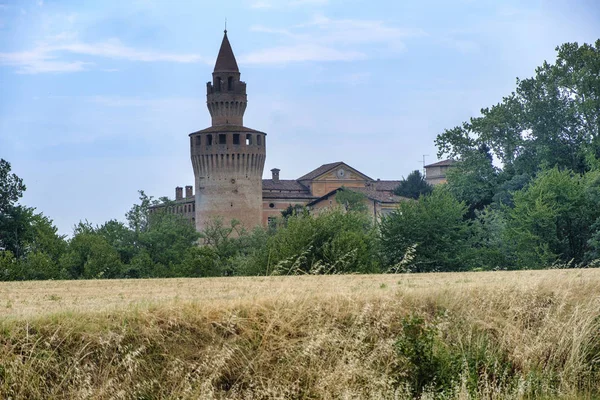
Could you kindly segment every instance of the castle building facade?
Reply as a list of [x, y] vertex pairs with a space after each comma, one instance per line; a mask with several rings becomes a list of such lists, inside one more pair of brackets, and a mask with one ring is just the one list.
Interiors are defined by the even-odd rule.
[[[393, 211], [398, 203], [407, 200], [392, 193], [401, 181], [373, 179], [342, 161], [325, 164], [296, 179], [280, 179], [280, 169], [271, 169], [271, 179], [262, 179], [266, 156], [266, 133], [243, 126], [243, 119], [247, 104], [246, 83], [240, 80], [241, 74], [227, 35], [225, 31], [212, 75], [212, 80], [206, 84], [207, 107], [212, 119], [211, 127], [190, 133], [190, 155], [195, 178], [194, 186], [185, 186], [185, 197], [182, 186], [175, 189], [175, 201], [168, 205], [167, 212], [181, 214], [195, 224], [197, 230], [202, 232], [208, 222], [217, 217], [223, 218], [225, 224], [229, 225], [230, 221], [237, 220], [248, 230], [258, 226], [268, 226], [290, 206], [306, 206], [314, 210], [337, 206], [335, 199], [337, 193], [343, 189], [363, 194], [365, 204], [374, 219]], [[448, 165], [431, 164], [425, 167], [431, 167], [432, 183], [442, 182]], [[165, 206], [155, 206], [150, 209], [154, 211]]]

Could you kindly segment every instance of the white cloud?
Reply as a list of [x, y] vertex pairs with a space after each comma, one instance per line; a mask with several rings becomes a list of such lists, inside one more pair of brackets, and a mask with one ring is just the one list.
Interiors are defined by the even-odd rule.
[[143, 62], [167, 62], [182, 63], [209, 62], [198, 55], [194, 54], [186, 54], [166, 53], [149, 50], [141, 50], [126, 46], [117, 39], [110, 39], [103, 42], [93, 43], [87, 43], [76, 40], [74, 35], [67, 33], [61, 33], [50, 38], [44, 43], [38, 45], [29, 51], [6, 53], [0, 53], [0, 65], [16, 66], [19, 73], [32, 74], [52, 72], [71, 72], [82, 71], [94, 63], [77, 60], [65, 60], [65, 53], [75, 55]]
[[264, 64], [298, 62], [305, 61], [351, 61], [369, 58], [375, 51], [379, 51], [383, 47], [387, 53], [396, 53], [405, 50], [404, 38], [427, 35], [424, 31], [416, 29], [403, 29], [387, 25], [385, 22], [376, 20], [345, 19], [331, 19], [318, 13], [309, 22], [286, 29], [268, 27], [261, 25], [251, 26], [251, 31], [275, 35], [284, 44], [270, 48], [259, 50], [241, 57], [241, 61], [256, 64]]

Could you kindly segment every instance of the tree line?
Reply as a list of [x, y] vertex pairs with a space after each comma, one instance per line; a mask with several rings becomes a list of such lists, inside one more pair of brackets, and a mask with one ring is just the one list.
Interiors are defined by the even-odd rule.
[[600, 40], [593, 44], [566, 43], [558, 48], [555, 63], [545, 62], [536, 69], [534, 77], [517, 81], [515, 91], [495, 105], [481, 110], [481, 115], [439, 134], [436, 140], [440, 158], [449, 157], [457, 161], [448, 173], [447, 184], [430, 187], [416, 170], [402, 181], [395, 193], [413, 199], [401, 202], [394, 212], [376, 222], [366, 213], [362, 198], [357, 193], [342, 190], [337, 197], [338, 207], [312, 215], [309, 210], [297, 207], [285, 210], [275, 225], [248, 231], [235, 222], [228, 225], [216, 218], [200, 233], [180, 215], [163, 212], [149, 212], [151, 205], [164, 204], [168, 199], [155, 200], [140, 191], [140, 201], [127, 213], [125, 222], [112, 220], [98, 226], [80, 221], [69, 239], [59, 234], [49, 218], [17, 202], [26, 188], [5, 159], [0, 161], [0, 280], [180, 277], [292, 274], [364, 273], [449, 271], [598, 266], [600, 258]]

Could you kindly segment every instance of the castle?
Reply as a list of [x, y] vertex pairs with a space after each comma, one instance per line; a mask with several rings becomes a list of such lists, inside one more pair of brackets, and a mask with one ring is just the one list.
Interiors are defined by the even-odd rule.
[[[190, 153], [195, 179], [195, 186], [185, 186], [185, 197], [181, 186], [176, 188], [175, 201], [167, 211], [181, 214], [194, 223], [198, 231], [204, 230], [206, 223], [216, 217], [222, 217], [227, 225], [235, 219], [248, 229], [258, 226], [266, 226], [290, 206], [306, 206], [312, 209], [322, 209], [334, 204], [336, 194], [343, 188], [363, 194], [367, 208], [374, 219], [393, 211], [399, 202], [407, 200], [393, 194], [400, 181], [373, 179], [343, 162], [326, 163], [297, 179], [285, 180], [279, 178], [280, 169], [273, 168], [271, 179], [262, 179], [266, 155], [266, 133], [243, 126], [243, 119], [247, 104], [246, 83], [240, 80], [241, 75], [225, 29], [224, 35], [212, 75], [212, 81], [206, 83], [208, 109], [212, 119], [212, 126], [190, 134]], [[445, 181], [445, 172], [452, 163], [442, 162], [424, 166], [432, 169], [432, 184]]]

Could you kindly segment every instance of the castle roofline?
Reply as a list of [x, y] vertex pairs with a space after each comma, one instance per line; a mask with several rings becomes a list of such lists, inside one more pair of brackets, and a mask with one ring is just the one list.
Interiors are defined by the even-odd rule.
[[258, 133], [268, 135], [264, 132], [260, 131], [239, 125], [216, 125], [205, 129], [193, 132], [189, 134], [190, 136], [195, 134], [208, 133], [229, 133], [233, 132], [234, 133], [238, 132], [253, 133]]

